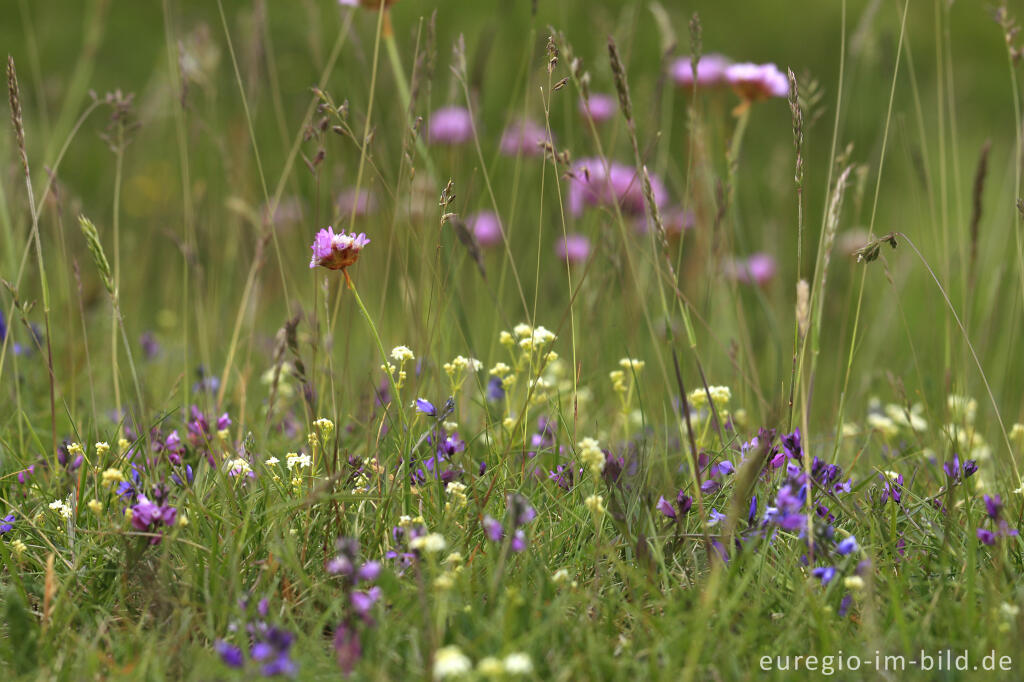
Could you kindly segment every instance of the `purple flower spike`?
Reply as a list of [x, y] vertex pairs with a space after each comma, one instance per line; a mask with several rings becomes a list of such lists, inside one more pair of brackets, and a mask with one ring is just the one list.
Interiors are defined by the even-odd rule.
[[428, 124], [427, 133], [428, 140], [432, 143], [451, 145], [457, 145], [467, 142], [472, 139], [473, 131], [472, 119], [468, 110], [462, 107], [447, 107], [436, 110], [431, 116]]
[[380, 598], [382, 593], [381, 588], [376, 586], [367, 591], [354, 591], [351, 595], [351, 603], [356, 612], [361, 616], [365, 616], [373, 606]]
[[572, 264], [577, 264], [584, 263], [589, 256], [591, 247], [589, 238], [581, 234], [569, 234], [564, 237], [559, 239], [555, 245], [555, 252], [557, 257]]
[[484, 517], [482, 523], [486, 536], [493, 542], [497, 542], [501, 540], [504, 534], [504, 531], [500, 523], [490, 515]]
[[788, 77], [778, 69], [776, 65], [771, 63], [765, 64], [742, 63], [729, 66], [725, 71], [725, 79], [742, 98], [750, 102], [775, 97], [786, 97], [789, 93], [789, 86]]
[[690, 512], [693, 504], [693, 499], [680, 490], [677, 496], [676, 504], [680, 514], [685, 515]]
[[593, 119], [595, 123], [601, 123], [611, 119], [614, 116], [617, 109], [617, 99], [611, 95], [600, 93], [591, 93], [588, 100], [580, 99], [578, 105], [579, 112], [585, 119], [588, 115]]
[[347, 675], [351, 673], [361, 658], [362, 652], [360, 640], [357, 632], [343, 622], [336, 629], [333, 643], [338, 665], [343, 674]]
[[4, 517], [0, 523], [0, 535], [7, 533], [13, 529], [13, 524], [16, 519], [16, 515], [12, 513]]
[[[700, 57], [697, 63], [696, 84], [698, 89], [717, 87], [727, 85], [726, 70], [733, 63], [729, 59], [719, 54], [708, 54]], [[673, 62], [671, 69], [671, 76], [676, 85], [685, 89], [692, 89], [695, 83], [694, 78], [692, 57], [682, 57]]]
[[993, 520], [998, 520], [1003, 504], [1000, 496], [998, 495], [992, 496], [984, 495], [984, 502], [986, 507], [986, 511], [989, 517]]
[[527, 545], [525, 532], [521, 529], [519, 529], [514, 532], [510, 545], [510, 549], [514, 552], [518, 553], [524, 551]]
[[356, 575], [357, 580], [362, 581], [370, 581], [374, 580], [379, 576], [381, 569], [381, 564], [377, 561], [369, 561], [362, 565], [357, 572]]

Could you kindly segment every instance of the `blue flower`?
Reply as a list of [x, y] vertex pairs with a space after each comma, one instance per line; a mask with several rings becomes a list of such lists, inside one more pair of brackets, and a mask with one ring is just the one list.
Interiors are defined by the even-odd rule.
[[415, 401], [416, 409], [417, 411], [429, 416], [433, 417], [437, 415], [437, 409], [431, 402], [423, 398], [419, 398]]
[[812, 570], [812, 575], [820, 579], [823, 586], [828, 584], [835, 576], [836, 572], [834, 567], [830, 566], [826, 566], [824, 567], [817, 567]]
[[854, 536], [850, 536], [839, 543], [836, 547], [836, 551], [841, 555], [847, 555], [858, 550], [858, 546]]

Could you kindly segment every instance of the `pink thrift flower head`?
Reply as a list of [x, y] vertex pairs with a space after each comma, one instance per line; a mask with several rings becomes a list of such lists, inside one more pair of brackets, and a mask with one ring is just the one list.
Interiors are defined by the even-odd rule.
[[[592, 158], [579, 161], [574, 166], [569, 188], [567, 201], [570, 212], [575, 216], [581, 215], [586, 205], [611, 205], [616, 201], [624, 213], [634, 216], [643, 216], [645, 211], [645, 202], [640, 174], [632, 166], [610, 161], [607, 165], [600, 159]], [[661, 180], [654, 174], [650, 174], [651, 187], [655, 202], [659, 209], [665, 205], [667, 192]]]
[[378, 9], [382, 3], [385, 7], [389, 7], [397, 2], [399, 0], [338, 0], [340, 5], [356, 7], [360, 6], [372, 9]]
[[588, 115], [597, 123], [601, 123], [611, 119], [615, 115], [617, 108], [617, 98], [611, 95], [600, 93], [590, 93], [588, 101], [581, 97], [578, 106], [579, 112], [585, 119]]
[[[698, 89], [703, 89], [727, 85], [726, 72], [732, 61], [720, 54], [708, 54], [700, 57], [697, 62], [696, 85]], [[695, 83], [694, 78], [692, 57], [681, 57], [674, 61], [670, 70], [671, 76], [676, 85], [685, 89], [692, 89]]]
[[484, 247], [492, 247], [501, 243], [502, 239], [501, 226], [498, 218], [493, 212], [487, 211], [483, 211], [470, 215], [467, 220], [467, 226], [475, 236], [479, 244]]
[[310, 264], [311, 269], [319, 266], [334, 270], [343, 270], [356, 262], [361, 251], [370, 241], [364, 233], [356, 234], [346, 234], [343, 230], [336, 234], [331, 226], [326, 229], [321, 229], [317, 234], [311, 247], [313, 254]]
[[692, 210], [683, 208], [678, 206], [674, 206], [666, 210], [662, 217], [665, 230], [668, 235], [680, 235], [689, 230], [694, 229], [696, 222], [696, 217]]
[[774, 257], [768, 253], [758, 252], [745, 259], [736, 259], [726, 264], [726, 274], [735, 281], [762, 286], [768, 283], [776, 275], [777, 265]]
[[789, 86], [788, 77], [778, 69], [776, 65], [772, 63], [762, 64], [740, 63], [729, 66], [725, 71], [725, 77], [736, 93], [747, 101], [755, 101], [775, 97], [786, 97], [789, 93]]
[[511, 123], [504, 131], [498, 149], [504, 156], [538, 156], [542, 154], [542, 146], [548, 138], [547, 131], [536, 122], [530, 119], [525, 119]]
[[577, 264], [585, 262], [589, 256], [590, 252], [590, 241], [585, 235], [579, 234], [568, 234], [564, 238], [560, 238], [555, 245], [555, 250], [556, 254], [559, 258], [572, 264]]
[[440, 144], [455, 145], [464, 143], [472, 139], [473, 130], [471, 115], [467, 109], [453, 106], [439, 109], [432, 113], [428, 124], [427, 137], [430, 142]]
[[377, 206], [376, 197], [369, 189], [358, 189], [352, 188], [339, 193], [336, 204], [340, 215], [345, 216], [351, 215], [354, 207], [356, 216], [365, 216], [375, 211]]

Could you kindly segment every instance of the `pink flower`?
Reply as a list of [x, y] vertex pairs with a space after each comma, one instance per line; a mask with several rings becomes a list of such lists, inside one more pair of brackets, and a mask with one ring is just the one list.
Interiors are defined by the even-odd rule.
[[758, 252], [745, 259], [734, 259], [725, 263], [724, 267], [726, 276], [739, 282], [746, 283], [751, 283], [761, 286], [765, 285], [775, 276], [777, 268], [775, 258], [768, 253]]
[[471, 116], [468, 110], [462, 107], [446, 107], [437, 110], [431, 115], [428, 125], [427, 136], [430, 142], [441, 144], [455, 145], [464, 143], [472, 139], [473, 130]]
[[[645, 208], [641, 177], [634, 167], [610, 161], [607, 166], [604, 161], [594, 158], [581, 160], [574, 165], [569, 187], [567, 201], [569, 210], [572, 215], [578, 216], [582, 214], [585, 205], [610, 205], [616, 201], [623, 212], [631, 215], [640, 216], [644, 214]], [[656, 205], [660, 208], [664, 206], [667, 198], [667, 191], [659, 178], [652, 174], [650, 178], [652, 191]]]
[[[727, 85], [726, 72], [732, 61], [720, 54], [709, 54], [701, 56], [697, 63], [697, 69], [696, 84], [698, 88], [707, 88]], [[694, 85], [692, 57], [683, 57], [674, 61], [670, 70], [671, 76], [676, 85], [685, 89], [692, 89]]]
[[504, 131], [500, 141], [499, 149], [502, 154], [508, 156], [516, 156], [520, 154], [524, 156], [539, 156], [542, 152], [541, 145], [548, 139], [547, 130], [534, 121], [529, 119], [512, 122]]
[[742, 63], [729, 66], [725, 71], [725, 77], [728, 82], [741, 97], [749, 101], [754, 101], [774, 97], [786, 97], [789, 93], [788, 77], [783, 73], [772, 63], [765, 64]]
[[493, 212], [487, 211], [483, 211], [471, 215], [466, 219], [467, 227], [472, 231], [480, 245], [484, 247], [490, 247], [495, 246], [501, 243], [502, 239], [501, 229], [499, 219]]
[[320, 266], [334, 270], [343, 269], [355, 263], [359, 256], [360, 251], [371, 242], [364, 233], [356, 234], [346, 234], [343, 230], [336, 234], [331, 226], [326, 229], [321, 229], [317, 234], [311, 247], [313, 254], [310, 264], [310, 269]]
[[617, 99], [611, 95], [599, 93], [591, 93], [588, 100], [580, 98], [578, 106], [579, 113], [585, 118], [589, 114], [593, 119], [595, 123], [599, 123], [609, 120], [615, 115], [617, 107]]
[[567, 236], [558, 240], [555, 245], [555, 251], [557, 256], [561, 259], [574, 264], [585, 262], [589, 256], [590, 250], [590, 241], [585, 235], [579, 234], [568, 234]]

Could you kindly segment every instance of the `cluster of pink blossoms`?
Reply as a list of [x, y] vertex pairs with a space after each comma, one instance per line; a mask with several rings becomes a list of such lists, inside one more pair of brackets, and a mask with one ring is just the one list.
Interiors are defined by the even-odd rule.
[[717, 87], [730, 87], [741, 97], [749, 102], [774, 97], [786, 97], [789, 93], [788, 77], [773, 63], [760, 64], [752, 63], [734, 63], [726, 57], [718, 54], [708, 54], [700, 58], [697, 63], [695, 78], [692, 57], [684, 57], [675, 61], [671, 68], [671, 75], [675, 83], [681, 88], [688, 89], [692, 88], [709, 89]]
[[364, 233], [357, 234], [348, 234], [343, 231], [335, 233], [330, 225], [327, 229], [321, 229], [317, 234], [311, 247], [313, 254], [310, 264], [311, 269], [319, 266], [334, 270], [343, 269], [355, 263], [359, 256], [360, 251], [371, 242]]

